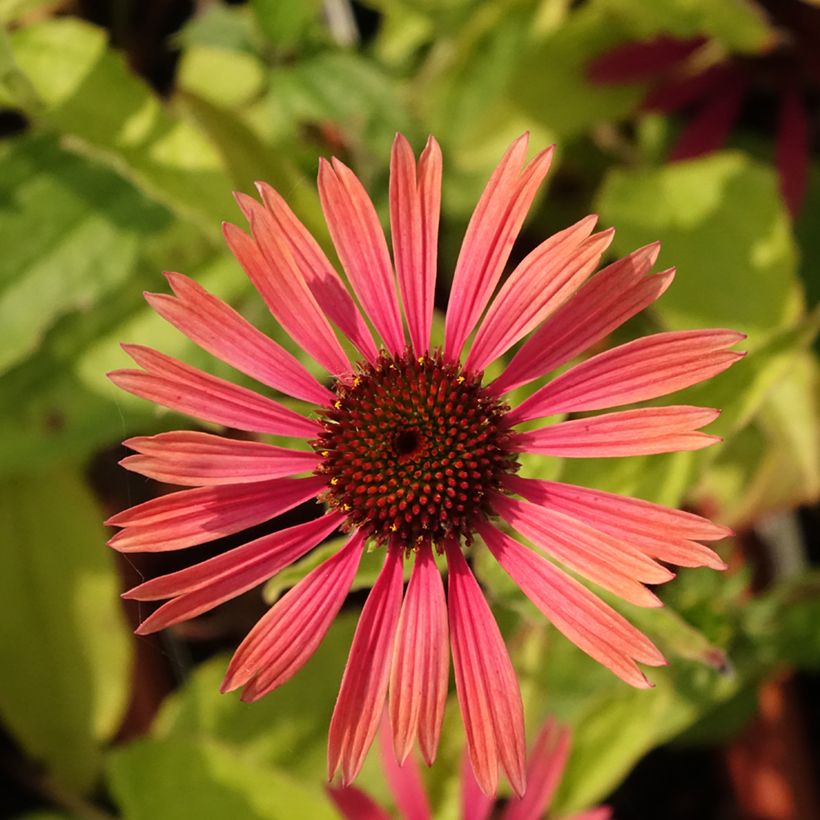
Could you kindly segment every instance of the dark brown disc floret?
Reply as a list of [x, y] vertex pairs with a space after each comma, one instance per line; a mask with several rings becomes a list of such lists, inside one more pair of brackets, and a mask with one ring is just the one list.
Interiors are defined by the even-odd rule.
[[382, 545], [391, 542], [409, 548], [440, 543], [447, 538], [470, 540], [477, 521], [490, 515], [489, 494], [501, 488], [502, 478], [518, 469], [510, 431], [502, 421], [508, 408], [482, 386], [480, 373], [464, 373], [459, 363], [446, 361], [439, 352], [418, 357], [410, 353], [395, 358], [383, 352], [374, 364], [362, 363], [353, 377], [337, 381], [335, 388], [337, 399], [333, 407], [322, 412], [323, 433], [312, 444], [323, 459], [316, 471], [326, 477], [329, 485], [321, 500], [346, 514], [351, 524]]

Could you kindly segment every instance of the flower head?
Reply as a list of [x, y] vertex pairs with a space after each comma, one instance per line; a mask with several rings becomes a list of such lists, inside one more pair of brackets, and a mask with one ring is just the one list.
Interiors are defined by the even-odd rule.
[[[527, 767], [527, 789], [524, 796], [510, 799], [500, 815], [501, 820], [541, 820], [549, 810], [552, 799], [564, 773], [570, 750], [571, 736], [569, 730], [550, 718], [542, 726], [528, 756]], [[380, 747], [382, 764], [400, 816], [409, 820], [429, 820], [433, 815], [425, 792], [417, 763], [412, 755], [402, 764], [396, 759], [388, 722], [383, 721], [380, 736]], [[362, 790], [352, 786], [328, 786], [328, 793], [345, 820], [389, 820], [390, 815]], [[466, 756], [461, 775], [461, 820], [487, 820], [493, 812], [495, 800], [480, 790]], [[571, 820], [609, 820], [611, 813], [610, 807], [600, 806], [573, 815]]]
[[[268, 534], [185, 569], [149, 580], [125, 594], [140, 601], [167, 600], [140, 624], [143, 635], [201, 614], [269, 579], [339, 529], [349, 534], [345, 546], [298, 582], [256, 623], [231, 660], [222, 689], [243, 688], [243, 699], [255, 700], [292, 678], [318, 646], [344, 602], [361, 560], [384, 564], [362, 610], [329, 730], [329, 774], [341, 769], [344, 784], [355, 779], [376, 731], [386, 698], [397, 758], [406, 760], [416, 740], [427, 763], [435, 758], [447, 691], [450, 645], [471, 762], [482, 791], [494, 793], [500, 765], [518, 794], [525, 792], [524, 730], [520, 690], [501, 635], [466, 557], [479, 537], [499, 563], [561, 632], [631, 685], [650, 685], [637, 664], [662, 665], [663, 657], [646, 637], [554, 562], [640, 606], [660, 605], [647, 587], [673, 577], [664, 564], [723, 567], [720, 557], [698, 542], [719, 539], [728, 531], [699, 517], [642, 501], [517, 475], [519, 453], [604, 457], [698, 449], [717, 439], [699, 431], [718, 411], [688, 406], [644, 407], [516, 430], [524, 422], [648, 400], [716, 375], [741, 355], [728, 350], [742, 335], [725, 330], [661, 333], [597, 354], [542, 385], [511, 409], [509, 391], [539, 379], [569, 361], [663, 294], [674, 272], [650, 273], [659, 247], [643, 247], [592, 276], [613, 232], [592, 233], [595, 220], [588, 217], [543, 242], [516, 267], [495, 293], [522, 222], [551, 161], [550, 148], [526, 163], [527, 136], [515, 141], [494, 171], [470, 222], [454, 273], [442, 349], [431, 347], [441, 172], [440, 148], [431, 138], [417, 163], [408, 142], [399, 135], [393, 147], [390, 184], [391, 256], [373, 205], [354, 174], [337, 160], [320, 164], [319, 187], [323, 209], [351, 291], [277, 192], [260, 183], [261, 202], [237, 195], [252, 235], [226, 224], [227, 242], [279, 323], [329, 375], [318, 382], [297, 359], [196, 283], [178, 274], [167, 275], [174, 295], [147, 295], [156, 311], [204, 349], [268, 387], [306, 403], [302, 410], [221, 379], [145, 347], [125, 346], [141, 369], [116, 371], [110, 378], [132, 393], [215, 424], [295, 439], [293, 448], [190, 430], [129, 439], [125, 468], [188, 488], [117, 514], [108, 522], [123, 528], [109, 543], [123, 552], [185, 549], [269, 520], [313, 498], [325, 506], [313, 520]], [[488, 381], [482, 371], [529, 335], [498, 377]], [[447, 596], [435, 555], [444, 556], [448, 569]], [[406, 592], [403, 586], [403, 563], [414, 564]], [[508, 533], [514, 528], [536, 546], [526, 547]], [[351, 361], [337, 333], [356, 351]], [[366, 543], [378, 548], [363, 560]]]

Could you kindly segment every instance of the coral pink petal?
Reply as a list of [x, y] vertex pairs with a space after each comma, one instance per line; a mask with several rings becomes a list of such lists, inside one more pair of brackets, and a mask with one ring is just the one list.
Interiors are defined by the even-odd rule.
[[304, 666], [322, 641], [345, 600], [360, 562], [364, 544], [364, 538], [357, 531], [341, 550], [314, 569], [285, 594], [256, 624], [237, 649], [228, 667], [221, 689], [224, 693], [245, 685], [242, 699], [248, 701], [256, 700], [289, 680]]
[[654, 242], [606, 267], [591, 279], [562, 307], [545, 322], [523, 345], [496, 381], [491, 384], [492, 393], [499, 395], [537, 378], [556, 368], [603, 338], [609, 333], [657, 299], [670, 284], [673, 276], [671, 271], [648, 277], [646, 275], [656, 260], [660, 245]]
[[730, 529], [713, 523], [695, 514], [668, 508], [640, 499], [627, 497], [568, 484], [511, 476], [505, 483], [507, 488], [541, 507], [550, 508], [586, 522], [596, 528], [615, 536], [626, 539], [637, 548], [660, 560], [684, 566], [708, 566], [715, 569], [725, 569], [726, 565], [715, 552], [695, 542], [719, 540], [732, 534]]
[[391, 820], [390, 815], [370, 798], [367, 794], [355, 787], [339, 787], [327, 784], [326, 791], [340, 813], [344, 820]]
[[510, 800], [502, 816], [502, 820], [540, 820], [546, 813], [566, 765], [570, 746], [570, 733], [568, 729], [559, 727], [550, 719], [544, 725], [538, 735], [529, 756], [527, 774], [528, 789], [523, 798]]
[[123, 349], [145, 370], [120, 370], [107, 374], [112, 381], [126, 391], [174, 410], [215, 423], [248, 431], [304, 438], [314, 437], [321, 429], [317, 423], [255, 392], [213, 376], [151, 349], [136, 345], [123, 345]]
[[386, 697], [392, 655], [402, 598], [402, 560], [403, 552], [400, 548], [390, 547], [384, 567], [365, 602], [354, 637], [330, 725], [328, 743], [328, 771], [330, 780], [341, 766], [343, 786], [355, 780], [378, 728]]
[[617, 85], [657, 79], [658, 75], [676, 67], [685, 60], [704, 44], [705, 40], [701, 37], [684, 40], [668, 36], [660, 36], [648, 41], [631, 41], [615, 47], [590, 62], [586, 71], [587, 77], [595, 83], [603, 85]]
[[747, 85], [744, 77], [733, 72], [716, 88], [698, 113], [684, 129], [670, 153], [670, 161], [679, 161], [705, 155], [721, 148], [725, 143], [739, 115]]
[[588, 238], [596, 220], [595, 216], [590, 216], [547, 240], [529, 254], [513, 272], [501, 288], [480, 325], [465, 364], [466, 369], [481, 371], [564, 303], [597, 266], [603, 252], [610, 243], [614, 232], [609, 230]]
[[430, 820], [432, 815], [423, 784], [418, 765], [412, 755], [400, 764], [394, 753], [392, 734], [389, 722], [386, 717], [382, 720], [380, 732], [380, 750], [383, 769], [400, 814], [403, 820]]
[[660, 333], [640, 338], [592, 357], [563, 373], [533, 394], [509, 413], [507, 420], [512, 426], [527, 420], [563, 413], [596, 410], [639, 402], [671, 393], [712, 377], [726, 369], [745, 354], [725, 349], [745, 338], [743, 334], [732, 331], [715, 329]]
[[350, 370], [350, 364], [323, 312], [304, 280], [288, 245], [277, 229], [269, 213], [252, 198], [237, 194], [237, 199], [251, 225], [253, 239], [233, 224], [223, 223], [223, 234], [228, 245], [273, 315], [297, 344], [333, 375], [339, 375]]
[[318, 180], [321, 203], [334, 245], [351, 284], [366, 312], [390, 352], [397, 355], [403, 353], [405, 342], [395, 283], [395, 278], [385, 237], [374, 207], [362, 184], [349, 168], [334, 158], [331, 164], [321, 159]]
[[642, 583], [662, 583], [674, 577], [672, 573], [626, 541], [596, 529], [581, 521], [549, 508], [496, 494], [492, 498], [493, 509], [515, 529], [547, 553], [589, 580], [639, 606], [660, 606], [660, 601]]
[[810, 159], [809, 125], [804, 101], [796, 90], [790, 88], [781, 95], [777, 129], [776, 160], [780, 182], [781, 194], [792, 216], [796, 216], [804, 200], [808, 179]]
[[394, 734], [396, 758], [403, 764], [410, 753], [417, 735], [425, 762], [431, 765], [435, 758], [443, 717], [448, 685], [449, 655], [447, 616], [443, 584], [430, 547], [423, 547], [416, 553], [413, 571], [402, 606], [390, 678], [389, 697], [389, 712]]
[[548, 172], [553, 152], [551, 147], [541, 152], [521, 171], [527, 148], [529, 135], [525, 134], [512, 144], [491, 176], [469, 223], [457, 262], [447, 310], [445, 328], [445, 356], [452, 361], [458, 359], [465, 343], [492, 295], [538, 188]]
[[316, 404], [328, 406], [334, 399], [334, 395], [317, 381], [296, 358], [248, 322], [233, 309], [189, 278], [177, 273], [165, 273], [177, 298], [163, 294], [145, 294], [147, 301], [160, 315], [208, 352], [262, 383], [287, 394]]
[[720, 412], [714, 409], [687, 406], [641, 408], [568, 421], [520, 434], [516, 438], [516, 445], [521, 451], [565, 457], [609, 457], [653, 454], [701, 449], [722, 440], [719, 437], [694, 431], [716, 419]]
[[461, 798], [462, 820], [488, 820], [494, 807], [495, 801], [495, 795], [487, 795], [482, 792], [474, 775], [469, 756], [465, 749], [461, 763]]
[[548, 620], [572, 642], [627, 683], [640, 688], [650, 687], [649, 683], [637, 666], [635, 661], [655, 666], [666, 664], [664, 658], [653, 644], [624, 618], [578, 582], [543, 558], [488, 523], [482, 523], [478, 528], [479, 533], [497, 561]]
[[274, 575], [309, 551], [343, 522], [344, 516], [339, 513], [331, 513], [317, 519], [260, 538], [191, 567], [152, 579], [125, 593], [123, 597], [144, 601], [176, 596], [154, 612], [138, 627], [137, 634], [147, 634], [196, 616], [256, 586]]
[[312, 476], [295, 479], [290, 478], [218, 487], [203, 487], [174, 493], [140, 504], [113, 517], [112, 522], [125, 527], [109, 541], [109, 545], [121, 552], [145, 551], [150, 552], [174, 550], [194, 546], [258, 525], [304, 502], [316, 497], [325, 484], [324, 478]]
[[449, 541], [446, 546], [448, 566], [448, 605], [456, 689], [466, 732], [467, 746], [476, 780], [484, 793], [490, 795], [496, 792], [499, 763], [503, 768], [515, 793], [521, 796], [526, 789], [523, 708], [517, 679], [500, 632], [480, 589], [457, 544]]
[[258, 182], [256, 186], [269, 213], [279, 229], [280, 235], [287, 244], [311, 292], [324, 312], [346, 335], [365, 358], [372, 362], [377, 358], [378, 353], [370, 331], [359, 310], [336, 270], [331, 264], [317, 242], [288, 206], [282, 196], [266, 183]]
[[429, 349], [437, 265], [437, 249], [441, 191], [442, 159], [438, 143], [430, 137], [417, 165], [411, 146], [403, 135], [397, 134], [392, 147], [390, 178], [390, 209], [392, 242], [398, 280], [411, 341], [415, 352], [420, 355]]
[[320, 458], [314, 453], [279, 447], [260, 442], [233, 439], [197, 431], [174, 431], [155, 435], [130, 438], [123, 444], [141, 454], [124, 458], [120, 463], [123, 467], [159, 481], [186, 486], [214, 486], [257, 482], [314, 470]]

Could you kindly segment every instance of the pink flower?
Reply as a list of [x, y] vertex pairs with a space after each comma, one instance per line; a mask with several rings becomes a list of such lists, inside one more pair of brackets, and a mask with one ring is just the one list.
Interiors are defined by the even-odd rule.
[[[563, 774], [569, 756], [571, 737], [568, 729], [560, 726], [552, 719], [548, 719], [543, 725], [530, 752], [527, 765], [527, 789], [523, 797], [509, 799], [499, 820], [540, 820], [548, 809]], [[380, 748], [383, 767], [400, 816], [404, 820], [429, 820], [433, 817], [417, 764], [412, 755], [401, 765], [396, 758], [387, 721], [383, 721], [380, 737]], [[328, 786], [327, 791], [345, 820], [390, 820], [390, 815], [364, 792], [352, 786], [340, 787]], [[488, 820], [494, 808], [494, 798], [483, 793], [475, 780], [471, 766], [465, 756], [461, 777], [461, 820]], [[573, 815], [567, 820], [609, 820], [612, 810], [602, 805]]]
[[[253, 701], [292, 678], [319, 644], [344, 601], [368, 543], [384, 548], [364, 560], [385, 562], [361, 613], [329, 730], [329, 775], [341, 769], [344, 784], [355, 779], [374, 736], [387, 697], [397, 757], [404, 762], [416, 740], [427, 763], [435, 758], [447, 690], [450, 642], [471, 762], [483, 792], [495, 793], [499, 764], [519, 795], [525, 790], [524, 730], [519, 686], [499, 630], [466, 558], [477, 534], [506, 571], [561, 632], [624, 680], [638, 688], [650, 685], [637, 664], [663, 665], [663, 656], [645, 636], [553, 561], [640, 606], [661, 605], [644, 584], [664, 582], [674, 575], [662, 563], [723, 568], [721, 558], [697, 541], [721, 539], [729, 531], [692, 514], [588, 489], [516, 476], [518, 452], [574, 457], [617, 456], [700, 449], [718, 439], [697, 430], [714, 419], [719, 411], [688, 406], [630, 409], [516, 430], [522, 422], [650, 400], [720, 373], [742, 354], [726, 350], [743, 336], [727, 330], [659, 333], [593, 356], [544, 384], [511, 411], [504, 397], [566, 363], [660, 296], [672, 280], [673, 271], [650, 274], [659, 246], [642, 248], [591, 277], [613, 232], [592, 233], [594, 218], [584, 219], [547, 240], [525, 257], [493, 296], [530, 204], [550, 165], [551, 148], [526, 161], [527, 135], [514, 142], [491, 177], [472, 218], [458, 259], [447, 311], [443, 350], [430, 349], [442, 156], [431, 138], [417, 163], [409, 143], [399, 135], [393, 147], [389, 193], [394, 266], [374, 208], [357, 177], [339, 161], [320, 162], [319, 189], [331, 235], [358, 304], [316, 243], [274, 190], [260, 183], [262, 203], [237, 195], [253, 236], [226, 224], [224, 236], [271, 311], [295, 342], [330, 374], [323, 385], [298, 360], [197, 284], [180, 274], [167, 274], [174, 295], [146, 296], [159, 313], [206, 350], [270, 388], [307, 403], [302, 412], [141, 346], [124, 346], [142, 369], [115, 371], [110, 378], [131, 393], [219, 425], [295, 439], [295, 449], [188, 430], [130, 439], [126, 468], [188, 489], [128, 509], [108, 521], [123, 528], [109, 543], [122, 552], [182, 549], [262, 523], [314, 497], [327, 507], [317, 519], [275, 532], [182, 570], [149, 580], [125, 595], [144, 602], [169, 599], [140, 624], [144, 635], [201, 614], [269, 579], [339, 529], [350, 534], [346, 545], [286, 593], [254, 627], [230, 662], [222, 690], [244, 687], [243, 699]], [[499, 377], [484, 383], [483, 370], [530, 334]], [[447, 597], [433, 551], [447, 557]], [[531, 550], [507, 534], [512, 527], [535, 544]], [[414, 561], [409, 586], [403, 591], [403, 563]], [[357, 351], [351, 362], [336, 331]]]

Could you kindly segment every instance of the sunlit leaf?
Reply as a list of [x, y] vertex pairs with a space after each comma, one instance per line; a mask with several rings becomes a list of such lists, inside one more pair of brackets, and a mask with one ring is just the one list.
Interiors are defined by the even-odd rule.
[[672, 329], [715, 326], [741, 330], [749, 335], [748, 347], [752, 347], [777, 330], [794, 322], [801, 312], [802, 295], [796, 276], [796, 249], [773, 172], [740, 153], [728, 152], [656, 168], [631, 170], [613, 169], [606, 177], [597, 202], [604, 223], [618, 226], [612, 248], [621, 255], [656, 239], [662, 242], [661, 264], [677, 265], [676, 280], [655, 307], [662, 320]]
[[11, 37], [15, 58], [43, 101], [45, 109], [28, 112], [61, 133], [76, 138], [86, 150], [98, 152], [157, 198], [203, 225], [204, 229], [216, 234], [219, 220], [231, 214], [230, 184], [218, 153], [203, 135], [188, 123], [171, 115], [146, 85], [128, 70], [122, 57], [108, 49], [104, 31], [75, 18], [63, 17], [47, 20], [15, 31]]
[[[0, 259], [0, 373], [35, 350], [47, 330], [61, 316], [74, 311], [89, 312], [133, 274], [140, 244], [168, 224], [168, 212], [148, 201], [111, 170], [61, 150], [55, 141], [47, 138], [23, 139], [9, 145], [0, 156], [0, 174], [11, 195], [0, 198], [0, 244], [5, 250]], [[36, 241], [18, 242], [19, 237], [36, 237]]]
[[78, 473], [66, 468], [4, 480], [0, 494], [0, 527], [7, 537], [0, 553], [0, 652], [6, 660], [0, 692], [0, 710], [4, 723], [31, 757], [40, 762], [63, 787], [83, 791], [93, 784], [99, 762], [100, 744], [111, 736], [123, 713], [130, 670], [130, 639], [118, 601], [118, 579], [111, 554], [105, 551], [101, 512]]
[[202, 820], [206, 818], [246, 818], [250, 820], [290, 820], [301, 817], [331, 820], [337, 817], [317, 780], [309, 786], [280, 770], [259, 765], [236, 751], [211, 740], [174, 737], [166, 739], [144, 740], [116, 750], [109, 755], [108, 769], [113, 795], [127, 820]]
[[199, 666], [185, 686], [165, 703], [155, 726], [157, 736], [170, 739], [214, 739], [260, 764], [286, 767], [290, 773], [316, 779], [325, 769], [327, 731], [356, 621], [355, 615], [338, 616], [330, 631], [309, 662], [291, 681], [252, 705], [241, 702], [236, 693], [220, 695], [219, 687], [229, 659], [221, 655]]
[[626, 24], [632, 30], [634, 39], [646, 39], [659, 34], [669, 34], [683, 39], [704, 35], [712, 37], [731, 49], [743, 52], [756, 52], [771, 42], [773, 34], [762, 9], [755, 3], [748, 0], [736, 0], [716, 3], [711, 0], [670, 0], [649, 4], [636, 0], [597, 0], [598, 4], [614, 19]]

